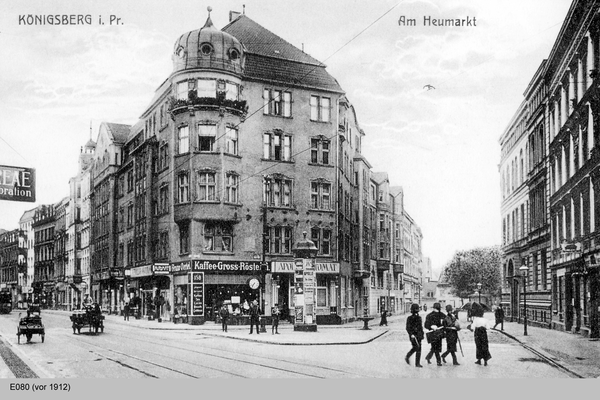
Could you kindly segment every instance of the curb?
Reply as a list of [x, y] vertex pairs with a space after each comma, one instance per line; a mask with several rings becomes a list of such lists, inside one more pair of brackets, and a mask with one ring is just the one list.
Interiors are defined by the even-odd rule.
[[514, 336], [504, 331], [493, 329], [497, 332], [503, 334], [508, 337], [512, 339], [518, 343], [524, 348], [539, 357], [545, 362], [552, 366], [565, 372], [577, 378], [585, 379], [585, 377], [573, 371], [549, 357], [539, 351], [531, 346], [524, 343], [520, 340]]

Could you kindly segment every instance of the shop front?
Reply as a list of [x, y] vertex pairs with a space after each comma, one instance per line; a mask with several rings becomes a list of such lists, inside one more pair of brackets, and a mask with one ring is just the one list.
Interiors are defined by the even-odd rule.
[[[230, 324], [242, 324], [249, 323], [249, 306], [253, 300], [257, 300], [259, 304], [263, 304], [264, 293], [263, 270], [259, 262], [251, 261], [230, 261], [193, 260], [182, 262], [170, 263], [170, 272], [173, 283], [173, 321], [194, 324], [201, 324], [207, 321], [218, 321], [218, 310], [225, 303], [230, 309]], [[198, 273], [202, 273], [201, 282], [199, 277]], [[265, 310], [261, 309], [263, 315]]]
[[[339, 286], [340, 276], [340, 264], [332, 262], [321, 262], [317, 261], [315, 264], [316, 282], [315, 307], [316, 305], [317, 324], [341, 324], [342, 319], [340, 315], [339, 298], [340, 290]], [[293, 301], [294, 297], [294, 261], [276, 261], [271, 263], [271, 278], [266, 280], [271, 282], [270, 289], [271, 304], [277, 304], [282, 312], [282, 319], [287, 319], [292, 322], [295, 306]]]
[[171, 304], [173, 304], [172, 292], [170, 272], [170, 265], [165, 263], [157, 263], [131, 268], [128, 273], [127, 290], [127, 296], [130, 300], [130, 311], [132, 315], [138, 318], [147, 318], [151, 320], [167, 321], [171, 319]]

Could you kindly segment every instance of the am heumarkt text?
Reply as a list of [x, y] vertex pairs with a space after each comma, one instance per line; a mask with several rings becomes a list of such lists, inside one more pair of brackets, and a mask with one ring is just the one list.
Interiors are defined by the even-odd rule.
[[[476, 27], [476, 17], [472, 17], [466, 16], [466, 18], [433, 18], [430, 16], [422, 16], [422, 26], [453, 27]], [[400, 16], [398, 22], [399, 26], [417, 26], [417, 18], [408, 18], [405, 16]]]
[[115, 15], [110, 15], [106, 18], [99, 14], [96, 18], [89, 14], [85, 15], [81, 14], [56, 14], [40, 15], [28, 14], [26, 15], [19, 15], [18, 20], [18, 25], [34, 26], [57, 25], [67, 26], [68, 25], [91, 25], [95, 23], [98, 25], [123, 25], [121, 18]]

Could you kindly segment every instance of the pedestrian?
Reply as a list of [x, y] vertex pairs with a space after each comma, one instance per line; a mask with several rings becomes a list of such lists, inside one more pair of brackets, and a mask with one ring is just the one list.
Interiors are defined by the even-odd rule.
[[272, 334], [279, 334], [278, 329], [280, 314], [281, 313], [279, 309], [278, 304], [275, 304], [272, 308], [271, 312], [272, 318]]
[[444, 321], [445, 333], [447, 346], [447, 350], [441, 356], [443, 362], [446, 363], [445, 357], [449, 354], [452, 356], [453, 361], [453, 365], [460, 365], [457, 360], [456, 354], [457, 348], [457, 343], [459, 339], [458, 334], [459, 329], [460, 331], [460, 326], [456, 317], [452, 311], [453, 309], [451, 305], [446, 306], [447, 315]]
[[219, 311], [219, 315], [221, 319], [222, 325], [222, 330], [223, 332], [227, 332], [227, 327], [229, 315], [229, 311], [227, 306], [224, 302], [223, 304]]
[[127, 294], [123, 300], [123, 312], [124, 320], [129, 321], [130, 303], [129, 296], [128, 298]]
[[442, 350], [442, 343], [444, 335], [444, 324], [445, 314], [441, 312], [441, 305], [437, 302], [433, 304], [433, 311], [426, 316], [424, 327], [429, 331], [427, 337], [427, 339], [431, 346], [430, 350], [425, 358], [429, 365], [431, 362], [432, 355], [435, 355], [438, 366], [442, 366], [442, 363], [440, 354]]
[[258, 303], [255, 299], [249, 307], [250, 319], [250, 334], [254, 333], [253, 332], [253, 326], [256, 325], [256, 333], [259, 334], [260, 311], [258, 305]]
[[494, 329], [496, 329], [496, 327], [499, 323], [501, 325], [501, 329], [503, 332], [504, 309], [503, 311], [502, 304], [501, 304], [496, 308], [495, 313], [495, 324], [493, 328]]
[[383, 325], [387, 326], [387, 311], [386, 309], [382, 309], [381, 314], [381, 320], [379, 326], [383, 326]]
[[483, 307], [477, 303], [473, 303], [472, 308], [472, 312], [473, 322], [468, 327], [468, 329], [474, 332], [474, 339], [476, 347], [476, 364], [481, 365], [481, 360], [484, 360], [484, 366], [488, 366], [488, 360], [492, 358], [492, 357], [489, 351], [489, 345], [487, 333], [487, 330], [490, 326], [489, 322], [483, 317], [484, 313]]
[[415, 359], [415, 367], [422, 368], [420, 363], [421, 351], [421, 342], [424, 336], [423, 325], [419, 312], [420, 308], [418, 304], [413, 303], [410, 309], [411, 315], [407, 318], [406, 325], [406, 330], [410, 338], [412, 349], [406, 354], [405, 359], [406, 363], [410, 365], [410, 358], [412, 354], [416, 354]]

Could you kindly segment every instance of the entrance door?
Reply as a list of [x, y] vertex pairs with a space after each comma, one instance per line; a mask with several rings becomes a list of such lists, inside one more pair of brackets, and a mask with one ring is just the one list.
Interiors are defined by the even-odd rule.
[[565, 277], [565, 296], [566, 302], [565, 325], [565, 330], [568, 331], [572, 330], [574, 319], [573, 311], [574, 297], [573, 282], [573, 278], [571, 274], [567, 274]]
[[511, 289], [511, 304], [510, 309], [511, 321], [515, 321], [520, 319], [520, 310], [519, 301], [520, 303], [519, 283], [518, 279], [513, 279], [513, 283]]

